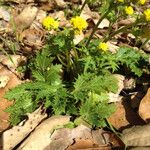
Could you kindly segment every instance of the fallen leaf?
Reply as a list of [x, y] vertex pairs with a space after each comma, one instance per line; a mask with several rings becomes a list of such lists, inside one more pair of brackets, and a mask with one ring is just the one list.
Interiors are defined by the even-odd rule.
[[81, 34], [75, 35], [73, 41], [75, 45], [76, 45], [81, 42], [84, 38], [84, 34], [82, 32]]
[[47, 117], [48, 116], [44, 113], [42, 113], [42, 109], [41, 107], [37, 109], [37, 110], [30, 114], [28, 114], [28, 120], [25, 122], [26, 121], [22, 121], [19, 125], [15, 126], [12, 128], [4, 132], [2, 137], [3, 141], [3, 150], [7, 150], [12, 149], [24, 139], [31, 133], [29, 132], [32, 132], [41, 121]]
[[16, 27], [17, 31], [22, 31], [30, 26], [36, 17], [37, 13], [38, 13], [38, 9], [37, 8], [33, 6], [34, 7], [30, 6], [26, 6], [28, 7], [25, 7], [19, 15], [14, 17], [14, 23], [17, 28]]
[[43, 41], [44, 43], [43, 38], [44, 34], [43, 33], [41, 30], [31, 29], [27, 29], [23, 31], [20, 35], [20, 40], [26, 45], [32, 47], [34, 47], [34, 49], [40, 49], [43, 45]]
[[[136, 126], [129, 129], [124, 130], [122, 136], [122, 138], [121, 138], [127, 147], [137, 146], [141, 147], [142, 146], [148, 147], [149, 146], [150, 148], [150, 124], [142, 126]], [[142, 147], [141, 150], [143, 150]]]
[[129, 102], [129, 100], [125, 99], [120, 102], [118, 102], [114, 105], [116, 105], [116, 110], [108, 119], [109, 122], [117, 129], [122, 131], [123, 129], [128, 128], [135, 125], [142, 125], [146, 123], [139, 117], [138, 113], [135, 112], [132, 108]]
[[[87, 4], [86, 4], [80, 15], [80, 16], [86, 20], [89, 19], [93, 21], [95, 25], [96, 23], [97, 25], [98, 20], [99, 22], [100, 16], [97, 12], [95, 12], [91, 11]], [[102, 29], [106, 27], [110, 27], [109, 26], [110, 23], [108, 19], [104, 18], [100, 24], [99, 24], [98, 28]]]
[[27, 1], [25, 0], [2, 0], [5, 2], [11, 2], [21, 4], [21, 3], [25, 3]]
[[[143, 46], [143, 50], [147, 52], [150, 52], [150, 40]], [[147, 39], [148, 38], [142, 38], [142, 43], [144, 43]]]
[[82, 149], [86, 150], [84, 149], [89, 150], [111, 150], [111, 146], [107, 145], [105, 145], [101, 146], [101, 147], [96, 144], [92, 141], [87, 139], [88, 140], [79, 139], [74, 141], [75, 143], [67, 148], [66, 150], [84, 150]]
[[[114, 147], [124, 147], [124, 145], [121, 141], [120, 143], [121, 140], [117, 139], [114, 134], [103, 130], [104, 129], [93, 130], [87, 126], [81, 125], [77, 127], [72, 129], [66, 128], [59, 129], [54, 132], [51, 137], [51, 141], [50, 145], [44, 150], [65, 150], [63, 149], [71, 150], [80, 149], [91, 148], [95, 148], [102, 149], [106, 148], [106, 150], [111, 148], [110, 144], [111, 142]], [[118, 142], [115, 142], [116, 141]]]
[[10, 22], [10, 13], [6, 10], [4, 8], [0, 8], [0, 19], [2, 19], [8, 22], [9, 20]]
[[22, 65], [26, 63], [27, 61], [26, 57], [25, 56], [17, 55], [9, 55], [9, 57], [5, 55], [1, 55], [0, 60], [1, 64], [5, 66], [3, 67], [7, 67], [9, 70], [20, 78], [25, 74], [22, 73], [17, 71], [17, 68]]
[[7, 84], [10, 78], [8, 77], [10, 76], [4, 75], [0, 75], [0, 88], [4, 88]]
[[70, 22], [66, 19], [65, 14], [63, 11], [56, 11], [58, 12], [51, 13], [48, 15], [58, 20], [59, 22], [59, 26], [62, 27], [69, 27], [70, 26]]
[[108, 41], [107, 43], [109, 48], [109, 51], [113, 53], [116, 53], [119, 48], [120, 47], [116, 46], [117, 43], [112, 41]]
[[66, 124], [70, 121], [70, 116], [55, 116], [51, 117], [43, 121], [25, 141], [21, 144], [17, 150], [28, 150], [26, 149], [33, 150], [43, 150], [50, 144], [51, 136], [51, 135], [53, 131], [55, 127], [56, 129], [56, 127], [61, 125], [62, 126]]
[[61, 8], [65, 8], [67, 6], [65, 1], [63, 0], [55, 0], [57, 6]]
[[54, 9], [55, 5], [54, 1], [47, 1], [49, 2], [45, 2], [40, 6], [40, 10], [41, 9], [45, 11], [50, 11]]
[[43, 19], [45, 18], [47, 14], [45, 13], [47, 12], [43, 10], [39, 10], [36, 16], [36, 20], [41, 23], [42, 23]]
[[[109, 27], [110, 22], [109, 21], [108, 19], [104, 18], [100, 24], [99, 24], [98, 28], [102, 29], [105, 28]], [[98, 20], [94, 20], [95, 24], [97, 24]]]
[[9, 126], [9, 114], [4, 111], [8, 106], [12, 105], [13, 102], [12, 101], [8, 101], [8, 100], [2, 97], [6, 94], [4, 93], [9, 90], [9, 89], [14, 87], [17, 86], [17, 85], [22, 83], [22, 81], [13, 73], [4, 67], [1, 67], [0, 72], [0, 74], [2, 82], [0, 90], [0, 131], [2, 131], [8, 128]]
[[145, 119], [145, 122], [149, 123], [150, 121], [150, 88], [149, 88], [146, 95], [144, 97], [141, 101], [139, 108], [139, 114], [144, 121]]

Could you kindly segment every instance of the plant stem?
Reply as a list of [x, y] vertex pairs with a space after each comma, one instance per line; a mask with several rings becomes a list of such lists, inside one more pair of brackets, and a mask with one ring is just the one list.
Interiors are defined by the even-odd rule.
[[81, 13], [84, 8], [87, 2], [87, 0], [85, 0], [83, 4], [82, 5], [82, 6], [80, 11]]
[[86, 46], [87, 48], [91, 40], [99, 25], [102, 21], [109, 13], [112, 9], [113, 8], [112, 3], [114, 1], [112, 1], [108, 9], [103, 16], [102, 16], [94, 27], [91, 34], [90, 33], [90, 38], [89, 36], [88, 40], [86, 44]]
[[136, 25], [138, 23], [136, 22], [133, 23], [126, 26], [122, 27], [111, 34], [106, 38], [105, 37], [104, 42], [106, 42], [110, 40], [111, 39], [113, 39], [111, 38], [118, 34], [126, 30], [134, 25]]

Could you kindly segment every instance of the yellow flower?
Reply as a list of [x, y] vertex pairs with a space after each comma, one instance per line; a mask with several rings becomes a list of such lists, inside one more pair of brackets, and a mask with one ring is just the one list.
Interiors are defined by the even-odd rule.
[[119, 2], [124, 2], [124, 0], [116, 0]]
[[131, 6], [126, 6], [125, 9], [126, 14], [131, 15], [134, 13], [133, 7]]
[[88, 25], [85, 19], [81, 17], [77, 16], [73, 18], [72, 17], [71, 21], [70, 21], [73, 26], [74, 30], [75, 28], [75, 33], [79, 33], [83, 31], [82, 30], [86, 29]]
[[48, 16], [49, 17], [44, 18], [42, 24], [45, 28], [45, 29], [49, 30], [53, 29], [57, 29], [59, 26], [59, 25], [58, 21], [55, 21], [52, 17]]
[[107, 51], [108, 49], [108, 44], [104, 42], [101, 42], [99, 45], [99, 49], [104, 50], [102, 51]]
[[145, 17], [147, 21], [150, 21], [150, 9], [146, 9], [144, 12]]
[[139, 0], [138, 2], [142, 5], [144, 5], [146, 1], [147, 0]]

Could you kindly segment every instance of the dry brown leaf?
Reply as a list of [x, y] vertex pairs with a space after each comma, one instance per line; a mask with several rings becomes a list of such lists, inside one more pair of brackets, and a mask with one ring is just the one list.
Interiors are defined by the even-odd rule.
[[75, 35], [73, 41], [75, 45], [76, 45], [81, 42], [84, 38], [84, 34], [82, 32], [81, 34]]
[[[97, 24], [97, 23], [100, 18], [99, 14], [96, 12], [92, 12], [88, 6], [87, 4], [86, 4], [80, 15], [81, 17], [85, 19], [85, 20], [90, 19], [95, 23], [93, 24]], [[109, 26], [110, 23], [108, 19], [104, 18], [100, 24], [99, 24], [98, 28], [102, 29], [106, 27], [110, 27]]]
[[101, 146], [101, 147], [93, 142], [93, 141], [86, 139], [88, 140], [79, 139], [74, 141], [76, 142], [75, 143], [67, 148], [66, 150], [111, 150], [111, 146], [105, 145]]
[[5, 2], [11, 2], [21, 4], [21, 3], [25, 3], [27, 1], [25, 0], [2, 0]]
[[25, 56], [17, 55], [9, 55], [9, 57], [5, 55], [1, 55], [0, 58], [0, 62], [4, 65], [8, 67], [12, 72], [18, 68], [16, 67], [18, 67], [22, 64], [26, 63], [27, 60]]
[[2, 84], [1, 82], [0, 95], [0, 131], [2, 131], [7, 128], [8, 128], [9, 124], [8, 119], [9, 121], [9, 114], [4, 111], [8, 106], [12, 105], [13, 102], [11, 102], [3, 98], [4, 95], [6, 91], [10, 90], [9, 89], [14, 87], [17, 86], [17, 85], [22, 83], [22, 82], [15, 74], [8, 70], [4, 67], [1, 66], [0, 73]]
[[[91, 129], [83, 125], [81, 125], [73, 129], [64, 128], [57, 130], [52, 134], [51, 138], [51, 142], [47, 148], [47, 149], [49, 148], [51, 150], [60, 150], [65, 149], [70, 145], [74, 143], [74, 139], [85, 139], [83, 140], [89, 139], [91, 140], [92, 138], [91, 133]], [[64, 138], [65, 136], [65, 140]]]
[[0, 88], [4, 88], [6, 86], [10, 79], [9, 76], [5, 75], [0, 75]]
[[24, 56], [16, 55], [10, 55], [10, 58], [4, 55], [0, 55], [0, 64], [1, 62], [0, 69], [0, 101], [0, 130], [4, 130], [5, 129], [9, 126], [9, 121], [8, 123], [9, 117], [8, 113], [4, 112], [5, 109], [13, 103], [13, 102], [8, 101], [8, 100], [3, 98], [5, 92], [23, 82], [18, 78], [18, 75], [22, 76], [21, 75], [23, 74], [17, 73], [16, 68], [23, 63], [27, 62], [26, 61], [26, 58]]
[[49, 118], [42, 122], [26, 140], [21, 144], [17, 150], [44, 150], [50, 143], [51, 139], [51, 135], [55, 127], [56, 128], [58, 126], [62, 126], [66, 124], [70, 121], [70, 116], [54, 116], [50, 118]]
[[120, 26], [127, 25], [134, 23], [136, 19], [134, 18], [128, 18], [120, 21], [116, 24], [114, 24], [118, 26], [119, 24]]
[[[141, 126], [139, 126], [133, 127], [129, 129], [127, 129], [123, 131], [122, 139], [128, 148], [128, 146], [149, 146], [150, 148], [150, 124], [147, 125]], [[141, 150], [143, 150], [142, 148]]]
[[44, 3], [43, 3], [40, 8], [41, 9], [45, 11], [50, 11], [54, 9], [55, 5], [54, 1], [49, 1]]
[[43, 10], [39, 10], [36, 16], [36, 20], [41, 23], [42, 23], [43, 19], [45, 18], [47, 14], [45, 13], [47, 12]]
[[150, 121], [150, 88], [149, 88], [146, 95], [145, 95], [140, 104], [139, 109], [139, 114], [143, 120], [145, 120], [148, 124]]
[[66, 27], [70, 26], [70, 22], [66, 19], [65, 14], [63, 11], [56, 11], [58, 12], [51, 13], [48, 15], [58, 20], [59, 22], [59, 26], [62, 27]]
[[130, 105], [131, 104], [127, 101], [129, 100], [124, 99], [126, 100], [121, 101], [123, 102], [118, 102], [114, 105], [116, 105], [116, 109], [115, 113], [112, 114], [108, 119], [108, 120], [116, 129], [121, 130], [122, 130], [130, 126], [136, 125], [140, 125], [145, 124], [144, 122], [132, 108]]
[[[114, 147], [120, 147], [122, 142], [119, 142], [122, 140], [119, 140], [115, 137], [113, 133], [107, 132], [101, 129], [97, 130], [93, 130], [88, 127], [84, 126], [85, 125], [81, 125], [73, 129], [64, 128], [56, 130], [51, 137], [51, 141], [50, 145], [44, 150], [63, 150], [67, 148], [67, 150], [71, 150], [89, 148], [110, 148], [109, 145], [111, 142]], [[123, 145], [124, 147], [124, 144]]]
[[9, 55], [9, 57], [5, 55], [1, 55], [0, 60], [1, 64], [7, 67], [9, 70], [20, 78], [25, 74], [22, 73], [17, 71], [17, 67], [18, 67], [26, 63], [27, 60], [25, 56], [17, 55]]
[[10, 21], [10, 13], [3, 8], [0, 8], [0, 19], [2, 19], [6, 21]]
[[31, 29], [26, 29], [28, 30], [24, 30], [20, 35], [20, 40], [26, 45], [31, 46], [29, 47], [34, 47], [34, 49], [40, 49], [43, 45], [43, 41], [44, 43], [43, 38], [44, 34], [41, 30]]
[[2, 137], [3, 141], [3, 150], [10, 150], [12, 149], [18, 144], [32, 132], [41, 121], [47, 117], [48, 116], [44, 113], [42, 113], [42, 111], [41, 107], [37, 109], [37, 110], [30, 114], [28, 114], [28, 119], [24, 124], [24, 121], [22, 121], [19, 125], [15, 126], [12, 128], [4, 132]]
[[[150, 52], [150, 39], [143, 47], [144, 51], [149, 52]], [[142, 42], [144, 43], [147, 39], [148, 38], [142, 38]], [[149, 28], [149, 30], [150, 30], [150, 29]]]
[[21, 31], [29, 27], [32, 23], [36, 17], [37, 13], [38, 13], [38, 9], [36, 7], [28, 6], [26, 7], [25, 7], [19, 15], [14, 17], [14, 21], [17, 31]]
[[117, 43], [112, 41], [108, 41], [110, 42], [107, 42], [109, 49], [110, 52], [115, 53], [116, 53], [119, 48], [120, 47], [116, 46]]
[[58, 7], [63, 8], [65, 8], [67, 5], [65, 1], [63, 0], [55, 0], [56, 3]]

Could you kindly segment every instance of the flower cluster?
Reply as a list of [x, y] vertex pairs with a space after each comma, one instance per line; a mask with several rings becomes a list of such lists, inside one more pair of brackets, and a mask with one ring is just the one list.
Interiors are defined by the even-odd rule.
[[123, 3], [125, 1], [123, 0], [116, 0], [119, 2]]
[[139, 0], [139, 2], [138, 0], [139, 4], [144, 5], [146, 2], [146, 0]]
[[126, 14], [131, 15], [134, 13], [133, 7], [131, 6], [125, 6], [125, 10]]
[[45, 29], [49, 30], [53, 29], [57, 29], [59, 26], [59, 25], [58, 21], [56, 21], [51, 17], [49, 16], [45, 18], [44, 19], [42, 23], [45, 28]]
[[87, 28], [88, 24], [84, 18], [77, 16], [73, 18], [72, 17], [71, 21], [70, 21], [73, 26], [74, 30], [75, 28], [75, 33], [80, 34], [83, 30]]
[[150, 9], [146, 9], [143, 14], [145, 15], [145, 19], [148, 21], [150, 21]]
[[108, 44], [104, 42], [101, 42], [98, 47], [100, 49], [103, 51], [107, 51], [108, 49]]

